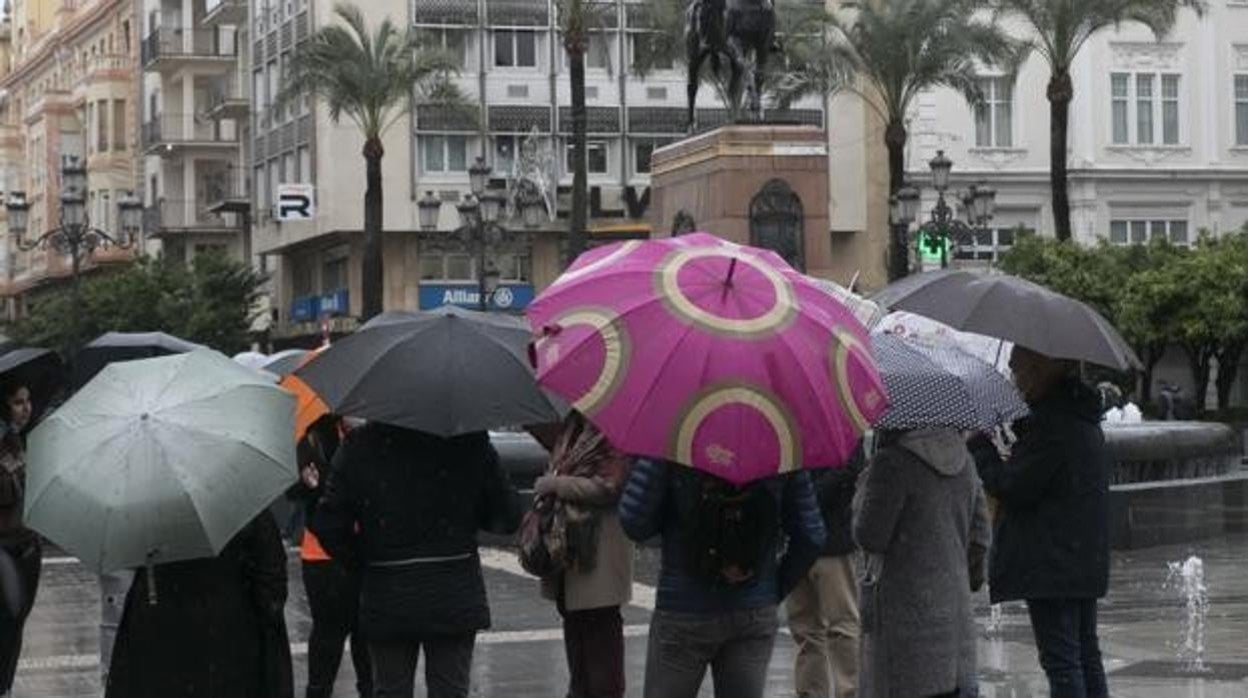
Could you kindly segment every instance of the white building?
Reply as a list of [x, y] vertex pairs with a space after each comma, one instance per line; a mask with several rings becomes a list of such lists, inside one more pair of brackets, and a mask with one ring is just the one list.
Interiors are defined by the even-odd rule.
[[244, 234], [249, 206], [245, 162], [249, 107], [246, 89], [246, 31], [235, 26], [246, 20], [245, 0], [143, 0], [141, 10], [143, 37], [141, 57], [143, 106], [141, 133], [148, 237], [159, 241], [165, 257], [188, 262], [196, 255], [217, 250], [241, 259], [248, 257], [249, 236]]
[[[449, 232], [460, 224], [455, 206], [469, 190], [469, 169], [478, 156], [484, 157], [498, 186], [511, 174], [520, 146], [531, 133], [553, 160], [555, 184], [560, 190], [571, 186], [568, 158], [570, 86], [553, 0], [371, 0], [361, 4], [371, 30], [386, 16], [400, 25], [414, 25], [455, 56], [461, 70], [456, 81], [470, 103], [466, 110], [423, 106], [385, 133], [383, 165], [386, 309], [424, 309], [450, 298], [476, 298], [477, 260], [463, 248], [421, 245], [417, 201], [429, 192], [443, 200], [438, 229]], [[319, 333], [325, 317], [334, 329], [350, 328], [349, 316], [358, 315], [364, 166], [361, 134], [353, 123], [332, 124], [324, 107], [281, 116], [269, 108], [294, 44], [332, 19], [334, 0], [251, 0], [251, 29], [254, 40], [251, 86], [255, 113], [252, 170], [256, 216], [255, 251], [272, 257], [275, 271], [276, 338], [292, 341]], [[684, 135], [685, 73], [679, 65], [641, 77], [632, 70], [633, 46], [646, 35], [637, 1], [613, 0], [608, 26], [592, 36], [587, 54], [588, 150], [592, 237], [650, 234], [644, 217], [648, 203], [649, 161], [654, 148]], [[515, 311], [559, 273], [562, 216], [533, 231], [532, 241], [492, 255]], [[317, 201], [315, 220], [277, 222], [271, 212], [277, 186], [290, 183], [314, 184]], [[700, 126], [707, 127], [727, 120], [711, 88], [702, 88]], [[787, 112], [788, 119], [822, 125], [823, 111], [816, 100]]]
[[[1175, 242], [1191, 242], [1201, 230], [1216, 234], [1241, 228], [1248, 220], [1248, 1], [1212, 0], [1203, 19], [1184, 9], [1175, 30], [1159, 41], [1142, 25], [1130, 24], [1097, 34], [1082, 49], [1072, 69], [1075, 97], [1070, 111], [1069, 140], [1070, 190], [1073, 236], [1085, 244], [1104, 238], [1123, 245], [1165, 235]], [[1053, 229], [1049, 182], [1049, 105], [1045, 95], [1050, 67], [1038, 53], [1029, 59], [1012, 87], [989, 71], [984, 75], [988, 104], [973, 111], [959, 95], [947, 89], [922, 95], [911, 118], [907, 168], [916, 184], [930, 183], [927, 162], [941, 149], [954, 161], [954, 187], [985, 180], [998, 190], [994, 234], [966, 253], [982, 261], [993, 258], [1010, 245], [1015, 227], [1051, 233]], [[931, 206], [935, 195], [928, 186], [924, 192], [925, 205]]]

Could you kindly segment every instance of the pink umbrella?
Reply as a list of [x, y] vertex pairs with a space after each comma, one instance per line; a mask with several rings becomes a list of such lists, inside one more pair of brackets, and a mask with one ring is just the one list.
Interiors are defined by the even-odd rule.
[[668, 239], [625, 242], [587, 252], [527, 309], [536, 337], [533, 354], [540, 384], [564, 398], [596, 424], [621, 451], [684, 463], [739, 484], [805, 467], [837, 467], [848, 459], [864, 430], [887, 409], [887, 398], [868, 348], [867, 332], [849, 311], [771, 252], [738, 245], [704, 233]]

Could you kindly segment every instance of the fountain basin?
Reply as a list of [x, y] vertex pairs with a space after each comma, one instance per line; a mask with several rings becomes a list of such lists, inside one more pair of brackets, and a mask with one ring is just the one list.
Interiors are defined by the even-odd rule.
[[1215, 423], [1183, 422], [1147, 422], [1140, 424], [1106, 424], [1104, 432], [1114, 460], [1114, 468], [1111, 474], [1111, 546], [1116, 549], [1131, 549], [1188, 542], [1248, 530], [1248, 472], [1244, 471], [1242, 447], [1236, 434], [1229, 426]]

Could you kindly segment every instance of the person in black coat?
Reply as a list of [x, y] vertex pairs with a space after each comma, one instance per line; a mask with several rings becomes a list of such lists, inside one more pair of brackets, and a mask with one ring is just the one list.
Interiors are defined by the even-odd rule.
[[1040, 656], [1054, 698], [1100, 697], [1108, 694], [1097, 634], [1097, 600], [1107, 594], [1109, 573], [1109, 534], [1108, 487], [1111, 458], [1100, 427], [1101, 413], [1098, 394], [1079, 380], [1077, 365], [1016, 347], [1010, 361], [1017, 385], [1031, 408], [1031, 415], [1013, 425], [1018, 439], [1005, 460], [986, 437], [976, 437], [971, 444], [985, 489], [999, 503], [990, 558], [990, 588], [992, 602], [1026, 600]]
[[508, 534], [517, 531], [522, 513], [520, 502], [487, 435], [482, 432], [447, 438], [381, 423], [371, 423], [350, 433], [335, 457], [327, 488], [310, 525], [333, 559], [361, 568], [360, 630], [369, 642], [375, 698], [411, 697], [419, 655], [423, 649], [430, 698], [466, 697], [469, 692], [471, 662], [476, 633], [489, 627], [491, 621], [477, 547], [477, 530]]
[[216, 557], [155, 565], [156, 603], [150, 603], [148, 575], [139, 570], [127, 595], [125, 609], [115, 642], [105, 694], [106, 698], [131, 698], [151, 696], [178, 696], [182, 698], [293, 698], [293, 676], [284, 612], [287, 589], [286, 558], [278, 527], [266, 510], [244, 527]]

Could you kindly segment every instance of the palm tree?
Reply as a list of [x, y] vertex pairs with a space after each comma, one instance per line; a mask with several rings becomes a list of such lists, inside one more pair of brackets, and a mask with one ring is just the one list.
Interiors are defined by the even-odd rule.
[[585, 58], [589, 42], [589, 33], [599, 22], [607, 9], [607, 5], [589, 0], [557, 0], [556, 4], [563, 45], [567, 54], [570, 77], [573, 167], [572, 207], [569, 226], [568, 262], [579, 256], [587, 247], [588, 205], [588, 185], [587, 118], [585, 72], [586, 67]]
[[[1012, 74], [1019, 60], [1019, 45], [991, 22], [976, 13], [985, 6], [983, 0], [867, 0], [843, 3], [840, 11], [825, 16], [827, 42], [822, 54], [810, 57], [781, 81], [785, 100], [804, 93], [830, 94], [844, 89], [858, 94], [885, 122], [884, 141], [888, 154], [890, 195], [899, 191], [905, 184], [905, 151], [908, 138], [907, 117], [915, 97], [928, 90], [945, 86], [960, 91], [973, 106], [983, 101], [979, 75], [982, 65], [997, 66]], [[908, 274], [909, 249], [905, 238], [894, 238], [890, 252], [890, 279], [895, 280]], [[850, 65], [857, 79], [846, 81], [844, 71]]]
[[305, 96], [323, 99], [332, 120], [337, 124], [344, 115], [357, 125], [365, 138], [362, 153], [366, 163], [366, 186], [364, 200], [364, 229], [365, 244], [362, 265], [362, 319], [366, 320], [382, 312], [384, 287], [382, 248], [383, 199], [381, 162], [384, 155], [383, 134], [401, 117], [410, 111], [413, 98], [436, 93], [443, 99], [452, 99], [455, 92], [446, 79], [455, 69], [453, 60], [441, 52], [424, 48], [419, 34], [413, 30], [400, 30], [388, 17], [370, 35], [359, 7], [343, 3], [334, 9], [342, 23], [323, 26], [297, 49], [287, 77], [274, 103], [277, 109]]
[[1030, 28], [1034, 37], [1031, 47], [1042, 55], [1050, 65], [1051, 74], [1047, 89], [1047, 97], [1050, 103], [1050, 172], [1053, 210], [1057, 239], [1067, 241], [1071, 236], [1067, 152], [1069, 108], [1075, 94], [1070, 69], [1080, 49], [1096, 32], [1128, 22], [1137, 22], [1146, 26], [1158, 37], [1164, 36], [1173, 26], [1179, 9], [1186, 6], [1203, 13], [1204, 0], [989, 0], [989, 4], [1000, 14], [1021, 18]]

